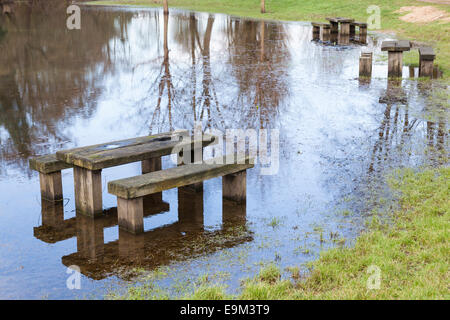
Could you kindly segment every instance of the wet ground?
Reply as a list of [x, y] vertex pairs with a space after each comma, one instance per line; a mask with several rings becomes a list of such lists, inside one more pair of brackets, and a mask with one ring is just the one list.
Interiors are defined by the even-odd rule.
[[[45, 2], [35, 6], [19, 6], [13, 18], [0, 18], [0, 298], [60, 299], [103, 297], [106, 293], [122, 288], [146, 271], [157, 270], [157, 283], [177, 294], [181, 288], [192, 288], [192, 281], [205, 276], [228, 284], [230, 293], [239, 289], [239, 279], [254, 275], [262, 264], [273, 262], [281, 267], [300, 266], [318, 257], [320, 251], [333, 246], [350, 245], [389, 193], [385, 190], [384, 177], [394, 168], [446, 164], [448, 152], [448, 114], [443, 110], [448, 101], [448, 88], [437, 82], [425, 82], [407, 78], [410, 70], [405, 66], [403, 80], [388, 83], [386, 55], [379, 50], [383, 36], [370, 35], [367, 46], [352, 44], [332, 47], [311, 41], [312, 31], [310, 23], [282, 23], [248, 20], [217, 14], [195, 13], [173, 10], [167, 18], [157, 9], [83, 8], [81, 30], [68, 31], [65, 26], [65, 8]], [[201, 121], [204, 129], [278, 129], [280, 134], [279, 172], [274, 175], [261, 175], [259, 165], [248, 171], [246, 208], [221, 201], [221, 178], [205, 181], [203, 195], [175, 189], [164, 192], [162, 199], [147, 208], [144, 235], [135, 237], [119, 231], [116, 222], [116, 199], [103, 190], [104, 217], [94, 220], [75, 214], [72, 170], [63, 171], [64, 203], [58, 206], [41, 203], [38, 174], [27, 167], [29, 157], [71, 148], [184, 128], [192, 129], [195, 121]], [[361, 50], [373, 50], [376, 56], [372, 81], [358, 81], [358, 61]], [[139, 163], [103, 170], [103, 182], [139, 174]], [[81, 290], [69, 290], [66, 284], [70, 265], [78, 265], [82, 273]], [[168, 158], [163, 158], [163, 168], [174, 166]]]

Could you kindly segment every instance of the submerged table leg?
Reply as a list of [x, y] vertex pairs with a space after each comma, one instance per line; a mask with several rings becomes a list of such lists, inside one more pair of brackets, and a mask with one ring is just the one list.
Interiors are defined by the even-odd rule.
[[63, 199], [62, 180], [61, 175], [61, 171], [46, 174], [44, 173], [40, 173], [40, 179], [41, 199], [48, 201], [59, 201]]
[[231, 200], [240, 203], [246, 203], [246, 170], [236, 173], [223, 176], [222, 180], [223, 194], [223, 199]]
[[[142, 170], [142, 174], [150, 173], [156, 171], [160, 171], [162, 168], [162, 164], [161, 157], [156, 157], [158, 158], [153, 158], [145, 160], [143, 160], [141, 166]], [[144, 205], [144, 209], [154, 205], [156, 204], [160, 204], [162, 201], [162, 192], [158, 192], [158, 193], [153, 194], [143, 197]]]
[[143, 198], [141, 197], [133, 199], [124, 199], [117, 196], [118, 210], [118, 220], [119, 228], [128, 232], [135, 234], [143, 233], [144, 229], [143, 218]]
[[88, 170], [80, 167], [74, 166], [74, 176], [75, 196], [76, 210], [81, 213], [89, 216], [93, 217], [102, 213], [102, 191], [101, 170]]
[[402, 77], [403, 61], [403, 52], [401, 51], [389, 51], [388, 54], [388, 77]]

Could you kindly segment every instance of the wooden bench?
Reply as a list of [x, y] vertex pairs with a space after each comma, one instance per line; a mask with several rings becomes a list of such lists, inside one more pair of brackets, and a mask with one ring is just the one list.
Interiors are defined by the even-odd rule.
[[53, 201], [59, 201], [63, 199], [63, 195], [61, 174], [61, 170], [72, 168], [72, 166], [64, 162], [57, 159], [55, 154], [49, 154], [30, 159], [29, 164], [31, 169], [39, 172], [40, 180], [40, 184], [41, 196], [42, 200]]
[[[72, 149], [63, 150], [56, 152], [56, 158], [73, 167], [74, 171], [74, 182], [76, 210], [82, 213], [93, 217], [101, 214], [103, 210], [102, 195], [102, 182], [101, 173], [102, 169], [108, 168], [125, 164], [141, 161], [142, 173], [148, 173], [154, 171], [161, 170], [161, 157], [179, 152], [178, 150], [186, 148], [192, 151], [199, 150], [201, 159], [203, 148], [207, 146], [215, 143], [215, 137], [207, 134], [195, 135], [191, 136], [186, 130], [185, 134], [180, 132], [171, 132], [116, 141]], [[177, 140], [182, 136], [188, 139]]]
[[339, 17], [335, 17], [337, 18], [327, 18], [325, 19], [329, 21], [331, 25], [331, 34], [337, 34], [339, 31], [339, 24], [341, 25], [340, 34], [345, 35], [349, 35], [350, 33], [350, 23], [354, 22], [354, 19], [345, 18]]
[[367, 30], [368, 24], [364, 22], [351, 22], [350, 25], [350, 39], [355, 40], [356, 40], [356, 27], [358, 27], [359, 31], [359, 37], [358, 42], [364, 44], [367, 42]]
[[372, 67], [373, 53], [371, 52], [362, 52], [361, 55], [359, 63], [359, 76], [363, 78], [370, 78], [372, 74]]
[[222, 177], [223, 198], [241, 203], [246, 202], [246, 170], [253, 167], [253, 161], [245, 157], [244, 161], [237, 161], [237, 163], [227, 164], [226, 159], [222, 159], [224, 164], [189, 164], [165, 170], [153, 172], [146, 174], [129, 178], [112, 181], [108, 183], [108, 192], [117, 196], [118, 208], [118, 220], [119, 227], [129, 232], [136, 234], [143, 232], [143, 197], [149, 195], [166, 190], [189, 185], [213, 178]]
[[419, 64], [419, 77], [433, 77], [433, 68], [434, 60], [436, 56], [434, 51], [432, 47], [420, 47], [418, 51], [419, 51], [419, 57], [420, 55]]
[[411, 46], [410, 47], [410, 42], [405, 40], [399, 41], [385, 41], [382, 43], [381, 50], [384, 51], [388, 51], [388, 77], [402, 77], [403, 61], [403, 51], [409, 51]]
[[330, 40], [330, 28], [331, 28], [330, 24], [327, 23], [313, 22], [311, 24], [313, 27], [313, 40], [319, 40], [319, 39], [325, 42]]

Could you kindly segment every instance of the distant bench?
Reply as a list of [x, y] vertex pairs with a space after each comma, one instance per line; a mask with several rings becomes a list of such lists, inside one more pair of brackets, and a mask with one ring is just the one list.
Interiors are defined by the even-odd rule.
[[253, 161], [248, 158], [242, 159], [236, 163], [226, 164], [226, 158], [222, 159], [225, 164], [210, 164], [206, 163], [198, 164], [189, 164], [165, 170], [153, 172], [129, 178], [112, 181], [108, 183], [108, 192], [117, 196], [118, 216], [118, 221], [119, 227], [132, 233], [137, 234], [143, 232], [143, 198], [148, 195], [174, 188], [190, 185], [214, 178], [219, 177], [223, 177], [222, 184], [223, 194], [223, 198], [241, 203], [246, 201], [246, 170], [253, 167]]

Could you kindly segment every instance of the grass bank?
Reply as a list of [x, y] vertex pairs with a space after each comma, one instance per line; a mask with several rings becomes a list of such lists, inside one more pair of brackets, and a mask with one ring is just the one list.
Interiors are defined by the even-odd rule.
[[[450, 194], [450, 167], [436, 169], [430, 169], [417, 173], [410, 170], [402, 170], [395, 173], [389, 180], [390, 188], [399, 195], [398, 208], [390, 213], [388, 222], [381, 222], [375, 216], [366, 230], [358, 239], [354, 247], [350, 248], [341, 247], [325, 251], [320, 258], [309, 265], [310, 271], [302, 275], [297, 268], [291, 268], [292, 278], [281, 280], [281, 271], [274, 265], [265, 266], [255, 278], [243, 281], [241, 294], [237, 296], [227, 296], [224, 285], [209, 285], [206, 280], [194, 285], [194, 292], [176, 298], [201, 299], [423, 299], [449, 299], [448, 280], [450, 276], [449, 266]], [[154, 291], [144, 287], [131, 287], [125, 295], [115, 298], [138, 299], [155, 298]], [[163, 298], [174, 298], [164, 294]]]
[[[395, 33], [397, 37], [430, 44], [435, 48], [437, 55], [436, 63], [443, 69], [445, 79], [450, 79], [450, 20], [445, 23], [441, 20], [422, 24], [402, 21], [398, 18], [408, 13], [401, 13], [397, 12], [401, 7], [412, 6], [432, 6], [446, 12], [450, 15], [450, 6], [412, 0], [292, 0], [266, 0], [266, 7], [267, 13], [261, 14], [259, 10], [259, 0], [169, 0], [169, 6], [173, 7], [206, 12], [225, 13], [238, 16], [278, 20], [303, 21], [325, 21], [326, 16], [342, 16], [351, 17], [365, 22], [372, 13], [366, 13], [369, 6], [376, 5], [380, 7], [381, 21], [381, 30]], [[108, 0], [106, 1], [93, 1], [88, 4], [105, 5], [161, 6], [161, 0]], [[418, 57], [414, 55], [414, 60]], [[410, 62], [407, 57], [406, 62]]]

